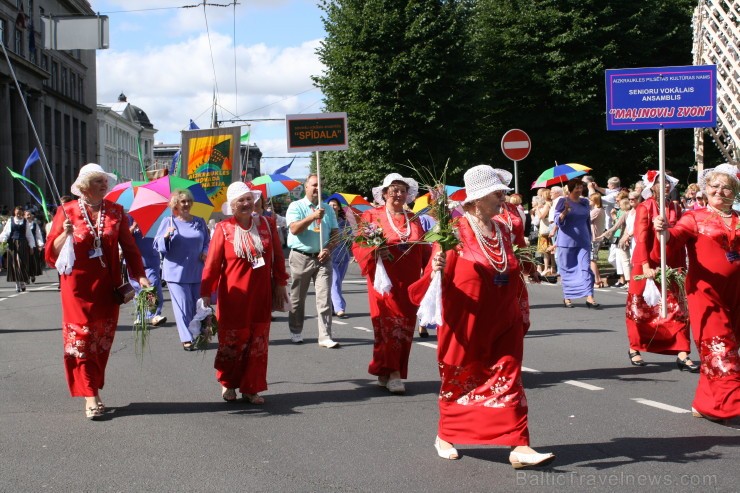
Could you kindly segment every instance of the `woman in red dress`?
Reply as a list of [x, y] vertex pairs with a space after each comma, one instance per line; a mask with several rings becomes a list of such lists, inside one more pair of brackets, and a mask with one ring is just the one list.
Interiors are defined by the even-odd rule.
[[520, 267], [514, 254], [508, 227], [490, 218], [498, 214], [507, 188], [493, 168], [485, 164], [469, 169], [464, 176], [467, 196], [464, 202], [465, 215], [457, 223], [461, 243], [454, 249], [443, 254], [435, 244], [435, 253], [422, 278], [410, 287], [412, 301], [420, 303], [430, 284], [432, 271], [443, 271], [442, 290], [442, 308], [443, 324], [439, 327], [437, 357], [442, 382], [438, 400], [440, 416], [435, 447], [439, 456], [446, 459], [456, 459], [460, 456], [452, 443], [507, 445], [511, 447], [510, 462], [516, 468], [532, 467], [547, 464], [554, 459], [554, 454], [541, 454], [530, 448], [527, 415], [528, 409], [521, 378], [524, 330], [521, 310], [516, 302], [518, 294], [515, 280], [520, 274]]
[[[655, 235], [652, 225], [653, 219], [660, 215], [657, 198], [660, 188], [657, 171], [650, 170], [643, 178], [644, 188], [641, 194], [645, 200], [636, 207], [633, 235], [634, 239], [634, 250], [632, 256], [632, 272], [633, 280], [630, 282], [626, 305], [626, 324], [629, 343], [629, 353], [630, 363], [634, 366], [646, 366], [641, 356], [641, 351], [670, 355], [677, 355], [677, 366], [683, 371], [698, 372], [698, 366], [689, 359], [690, 344], [688, 314], [676, 291], [668, 290], [666, 311], [667, 315], [665, 320], [660, 318], [660, 305], [649, 306], [642, 297], [647, 280], [635, 280], [634, 276], [644, 275], [651, 278], [655, 276], [656, 269], [660, 268], [660, 261], [650, 257]], [[685, 251], [678, 249], [672, 249], [666, 260], [667, 266], [674, 268], [686, 268]], [[680, 207], [670, 201], [666, 206], [665, 213], [671, 226], [675, 225], [681, 215]], [[670, 176], [666, 176], [666, 196], [678, 181]]]
[[[738, 353], [740, 337], [740, 225], [738, 213], [732, 209], [733, 201], [740, 191], [740, 177], [737, 166], [723, 164], [713, 169], [705, 170], [698, 183], [708, 198], [707, 208], [687, 212], [674, 227], [667, 229], [667, 250], [683, 253], [685, 245], [689, 258], [689, 266], [686, 282], [686, 287], [693, 337], [699, 350], [701, 371], [692, 409], [694, 416], [718, 420], [731, 419], [740, 416], [740, 357]], [[653, 221], [657, 231], [666, 230], [666, 222], [660, 216]]]
[[243, 399], [253, 404], [264, 404], [264, 398], [258, 393], [267, 390], [267, 370], [269, 333], [272, 309], [281, 310], [287, 298], [286, 289], [288, 275], [285, 269], [285, 261], [276, 225], [272, 218], [253, 214], [255, 199], [259, 199], [261, 191], [249, 189], [243, 182], [234, 182], [227, 188], [227, 202], [223, 205], [222, 213], [234, 216], [216, 224], [205, 264], [201, 285], [201, 298], [204, 305], [209, 307], [213, 293], [217, 293], [218, 348], [214, 363], [217, 379], [222, 387], [222, 398], [229, 403], [237, 400], [236, 389], [241, 391]]
[[[385, 387], [391, 392], [399, 394], [406, 391], [402, 379], [407, 379], [408, 361], [417, 319], [417, 308], [408, 298], [408, 287], [420, 278], [429, 248], [415, 243], [423, 238], [423, 229], [418, 219], [413, 219], [413, 214], [405, 210], [406, 205], [415, 199], [419, 187], [415, 180], [393, 173], [385, 177], [382, 185], [373, 189], [375, 199], [381, 206], [364, 212], [361, 218], [361, 224], [380, 226], [386, 242], [379, 249], [358, 243], [353, 244], [354, 256], [367, 280], [370, 311], [374, 332], [373, 356], [368, 368], [369, 373], [378, 377], [378, 385]], [[378, 293], [374, 287], [376, 269], [381, 261], [393, 286], [386, 295]]]
[[91, 163], [82, 167], [70, 190], [80, 199], [70, 201], [59, 207], [47, 239], [45, 257], [48, 264], [54, 266], [68, 237], [73, 237], [74, 262], [70, 272], [61, 275], [62, 329], [66, 378], [72, 397], [85, 397], [85, 414], [88, 419], [98, 419], [104, 414], [105, 408], [98, 391], [104, 387], [105, 371], [119, 318], [119, 306], [113, 291], [122, 284], [119, 244], [130, 271], [142, 286], [149, 287], [149, 282], [145, 275], [141, 256], [130, 231], [127, 217], [121, 205], [103, 199], [111, 186], [115, 183], [115, 176], [107, 173], [97, 164]]

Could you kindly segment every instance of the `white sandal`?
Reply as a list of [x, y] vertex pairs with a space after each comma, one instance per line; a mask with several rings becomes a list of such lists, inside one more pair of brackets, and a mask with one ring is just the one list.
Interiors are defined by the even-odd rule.
[[516, 469], [543, 466], [550, 463], [555, 459], [555, 455], [551, 453], [534, 453], [530, 454], [515, 452], [510, 452], [509, 460], [512, 466]]
[[451, 460], [455, 460], [459, 459], [459, 455], [457, 450], [453, 447], [443, 449], [440, 444], [441, 440], [438, 435], [435, 439], [434, 445], [437, 452], [438, 456], [444, 459]]

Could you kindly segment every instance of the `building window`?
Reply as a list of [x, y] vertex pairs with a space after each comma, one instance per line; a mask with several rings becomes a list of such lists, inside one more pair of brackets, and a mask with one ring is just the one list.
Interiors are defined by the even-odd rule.
[[62, 137], [61, 133], [62, 125], [61, 112], [55, 109], [54, 114], [54, 141], [56, 146], [61, 148], [62, 141]]
[[69, 94], [68, 75], [68, 70], [66, 67], [62, 67], [61, 76], [61, 86], [60, 91], [66, 96], [70, 95]]
[[6, 30], [6, 22], [4, 19], [0, 19], [0, 43], [5, 44], [6, 44], [6, 34], [5, 36]]
[[77, 78], [74, 72], [70, 71], [70, 96], [73, 100], [77, 101]]
[[73, 118], [73, 122], [72, 126], [73, 132], [73, 138], [72, 143], [74, 152], [77, 153], [79, 152], [79, 141], [80, 137], [79, 132], [79, 121], [77, 118]]
[[56, 62], [52, 62], [51, 69], [51, 86], [53, 90], [59, 90], [59, 83], [58, 78], [59, 68], [59, 64]]
[[43, 55], [42, 53], [41, 60], [41, 68], [47, 71], [48, 71], [49, 60], [47, 55]]
[[81, 143], [80, 141], [81, 151], [81, 162], [88, 162], [87, 155], [87, 135], [86, 122], [81, 121], [80, 128], [80, 137]]
[[84, 88], [83, 79], [81, 75], [78, 80], [78, 101], [82, 103], [84, 103]]
[[23, 56], [23, 35], [22, 31], [16, 28], [15, 31], [15, 53], [21, 56]]

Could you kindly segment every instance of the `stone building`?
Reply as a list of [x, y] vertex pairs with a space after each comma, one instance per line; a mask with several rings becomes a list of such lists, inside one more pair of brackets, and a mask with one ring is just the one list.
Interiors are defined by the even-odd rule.
[[[37, 144], [20, 98], [25, 99], [61, 195], [67, 195], [81, 165], [95, 160], [97, 155], [96, 96], [96, 50], [76, 50], [56, 51], [43, 49], [40, 28], [42, 15], [95, 15], [87, 0], [0, 0], [0, 39], [6, 48], [21, 89], [19, 95], [4, 55], [0, 48], [0, 170], [0, 205], [26, 204], [31, 198], [17, 180], [12, 179], [5, 167], [20, 173], [26, 160]], [[54, 202], [40, 164], [32, 168], [30, 178], [42, 187], [49, 202]]]

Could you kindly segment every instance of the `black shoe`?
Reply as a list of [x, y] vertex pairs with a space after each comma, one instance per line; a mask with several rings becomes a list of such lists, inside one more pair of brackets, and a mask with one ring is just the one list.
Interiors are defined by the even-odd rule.
[[586, 304], [587, 308], [591, 309], [592, 308], [596, 309], [600, 309], [601, 305], [597, 302], [594, 302], [592, 303], [588, 301], [586, 301]]
[[680, 371], [688, 371], [691, 373], [699, 373], [699, 366], [693, 362], [689, 363], [690, 359], [687, 355], [687, 357], [684, 361], [677, 357], [676, 364]]
[[419, 327], [418, 331], [421, 338], [428, 338], [429, 336], [429, 332], [425, 329], [427, 328]]
[[574, 308], [574, 307], [571, 301], [569, 300], [563, 300], [564, 306], [566, 308]]
[[637, 356], [641, 356], [641, 355], [640, 351], [633, 351], [629, 350], [628, 353], [631, 365], [636, 366], [640, 366], [640, 367], [648, 365], [641, 359], [636, 361], [632, 359], [633, 357]]

